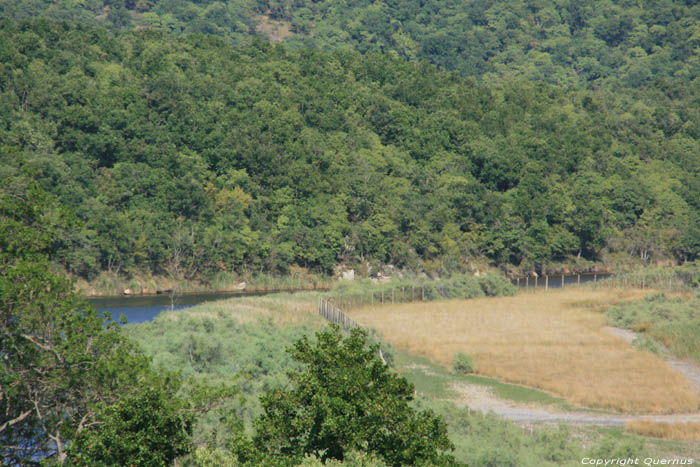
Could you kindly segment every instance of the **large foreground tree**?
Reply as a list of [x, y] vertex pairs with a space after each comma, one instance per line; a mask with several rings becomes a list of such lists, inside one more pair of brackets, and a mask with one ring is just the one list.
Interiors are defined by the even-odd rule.
[[[59, 234], [69, 216], [61, 212], [35, 185], [0, 190], [0, 455], [5, 465], [32, 465], [47, 457], [61, 463], [66, 461], [66, 449], [71, 440], [95, 430], [103, 430], [118, 418], [107, 408], [123, 398], [129, 402], [131, 396], [147, 389], [157, 403], [150, 406], [166, 408], [170, 429], [179, 433], [178, 444], [160, 457], [170, 460], [188, 451], [189, 423], [170, 409], [179, 406], [173, 395], [178, 386], [176, 380], [153, 372], [148, 359], [120, 333], [117, 325], [108, 317], [102, 316], [88, 303], [75, 294], [69, 280], [53, 272], [49, 258], [59, 240]], [[132, 460], [128, 457], [117, 460], [116, 464], [127, 464]], [[150, 454], [154, 458], [162, 454], [155, 449]], [[152, 412], [150, 418], [163, 425]], [[83, 459], [90, 459], [89, 451]]]
[[366, 331], [355, 329], [345, 338], [337, 327], [317, 333], [316, 343], [312, 343], [305, 337], [298, 341], [290, 351], [293, 358], [304, 365], [303, 372], [290, 374], [293, 387], [289, 390], [278, 390], [267, 394], [262, 401], [264, 413], [257, 421], [253, 444], [259, 457], [277, 465], [286, 461], [290, 464], [297, 463], [310, 454], [324, 460], [333, 459], [342, 460], [350, 451], [365, 451], [377, 455], [389, 465], [455, 465], [454, 457], [446, 453], [454, 448], [447, 436], [447, 428], [441, 418], [428, 411], [417, 412], [410, 404], [414, 394], [414, 385], [390, 371], [378, 356], [378, 346], [368, 344]]

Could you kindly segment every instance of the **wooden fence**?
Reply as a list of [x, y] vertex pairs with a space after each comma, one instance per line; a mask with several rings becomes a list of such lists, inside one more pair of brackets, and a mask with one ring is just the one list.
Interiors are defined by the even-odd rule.
[[[361, 328], [361, 326], [337, 307], [330, 300], [321, 299], [319, 303], [319, 314], [329, 321], [329, 322], [337, 324], [347, 329]], [[382, 350], [380, 345], [378, 349], [378, 356], [385, 365], [389, 364], [390, 366], [392, 360], [390, 355], [385, 354]]]
[[350, 329], [360, 327], [355, 321], [337, 307], [331, 302], [321, 298], [319, 305], [319, 314], [324, 317], [328, 321]]

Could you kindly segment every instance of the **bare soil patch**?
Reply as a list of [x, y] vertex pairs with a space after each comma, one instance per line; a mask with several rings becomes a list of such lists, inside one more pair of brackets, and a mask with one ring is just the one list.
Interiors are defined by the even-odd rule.
[[269, 15], [264, 15], [259, 18], [258, 26], [256, 26], [256, 30], [265, 33], [272, 42], [279, 42], [289, 37], [295, 36], [293, 35], [291, 22], [272, 20]]

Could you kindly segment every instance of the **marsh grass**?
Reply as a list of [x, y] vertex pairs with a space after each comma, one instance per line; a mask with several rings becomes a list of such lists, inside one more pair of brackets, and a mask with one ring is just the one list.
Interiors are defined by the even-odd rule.
[[322, 325], [323, 321], [318, 315], [318, 300], [321, 294], [314, 292], [292, 293], [281, 293], [255, 297], [240, 297], [203, 303], [195, 307], [177, 311], [161, 313], [159, 319], [176, 321], [206, 317], [212, 319], [232, 318], [239, 323], [254, 323], [261, 319], [269, 320], [276, 325], [309, 324]]
[[329, 290], [334, 284], [332, 277], [310, 273], [300, 268], [295, 268], [286, 275], [273, 275], [264, 273], [252, 274], [240, 274], [225, 272], [220, 272], [214, 275], [193, 280], [176, 280], [170, 277], [134, 274], [129, 277], [104, 271], [91, 281], [80, 278], [76, 278], [75, 288], [78, 293], [85, 296], [121, 296], [126, 288], [131, 289], [133, 294], [152, 294], [159, 290], [166, 290], [175, 289], [180, 293], [223, 292], [232, 292], [240, 290], [239, 286], [242, 282], [246, 283], [245, 290], [249, 292]]
[[700, 441], [700, 423], [694, 422], [686, 422], [668, 423], [649, 421], [632, 421], [625, 424], [627, 430], [644, 436], [672, 440], [695, 441]]
[[468, 374], [456, 374], [424, 357], [411, 355], [404, 351], [396, 350], [396, 370], [416, 386], [416, 390], [420, 395], [429, 399], [442, 400], [455, 400], [460, 396], [453, 388], [460, 383], [476, 384], [487, 389], [497, 398], [525, 404], [534, 403], [560, 408], [566, 410], [574, 409], [564, 399], [555, 397], [545, 392], [527, 387], [501, 382], [492, 378]]
[[510, 296], [515, 295], [516, 289], [506, 277], [494, 272], [489, 272], [479, 276], [468, 274], [456, 274], [452, 276], [435, 280], [429, 280], [425, 278], [406, 278], [393, 280], [385, 282], [374, 282], [370, 280], [346, 281], [339, 282], [328, 292], [327, 297], [344, 311], [369, 305], [405, 303], [420, 301], [425, 302], [459, 298], [474, 298], [490, 296]]
[[695, 291], [700, 287], [700, 262], [696, 261], [675, 267], [645, 267], [617, 273], [612, 277], [603, 279], [596, 284], [595, 287], [649, 288], [674, 293], [687, 293]]
[[691, 359], [700, 364], [700, 299], [696, 298], [675, 297], [657, 293], [648, 296], [641, 300], [618, 304], [609, 308], [605, 314], [609, 323], [616, 326], [630, 329], [640, 333], [639, 343], [645, 345], [649, 350], [662, 352], [666, 350], [676, 357]]
[[666, 413], [698, 410], [698, 396], [686, 379], [653, 354], [632, 348], [623, 340], [604, 331], [604, 317], [599, 311], [614, 303], [643, 297], [648, 292], [631, 289], [603, 289], [574, 288], [547, 292], [521, 294], [517, 296], [375, 307], [351, 311], [351, 316], [362, 325], [375, 328], [396, 347], [428, 358], [435, 363], [448, 367], [456, 353], [463, 352], [473, 357], [477, 375], [543, 390], [579, 406], [635, 413]]
[[[288, 387], [287, 372], [298, 370], [298, 366], [284, 350], [302, 335], [310, 335], [325, 323], [315, 312], [320, 294], [304, 293], [233, 299], [201, 305], [185, 310], [160, 315], [154, 322], [123, 326], [124, 331], [138, 341], [157, 366], [180, 371], [185, 377], [194, 376], [212, 383], [227, 382], [238, 386], [243, 397], [231, 404], [250, 432], [252, 420], [260, 414], [259, 396], [269, 390]], [[483, 376], [457, 375], [424, 357], [410, 355], [383, 342], [382, 347], [393, 354], [396, 370], [415, 384], [417, 394], [414, 403], [418, 409], [430, 409], [443, 416], [449, 428], [450, 437], [456, 446], [456, 458], [467, 465], [515, 465], [527, 467], [580, 465], [582, 456], [617, 457], [618, 453], [631, 452], [638, 456], [646, 452], [633, 434], [600, 435], [596, 432], [582, 442], [577, 433], [572, 433], [566, 428], [536, 427], [523, 430], [513, 423], [491, 415], [485, 415], [457, 407], [451, 400], [458, 396], [450, 387], [455, 380], [488, 386], [496, 396], [517, 401], [557, 404], [561, 401], [543, 392], [496, 381]], [[230, 436], [217, 413], [212, 413], [197, 421], [194, 440], [202, 451], [196, 460], [201, 465], [224, 465], [231, 456], [225, 449]]]

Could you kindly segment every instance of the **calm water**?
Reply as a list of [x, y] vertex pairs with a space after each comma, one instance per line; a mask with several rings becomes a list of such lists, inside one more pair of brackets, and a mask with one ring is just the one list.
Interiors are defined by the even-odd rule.
[[170, 295], [164, 294], [163, 295], [97, 298], [89, 300], [97, 310], [109, 312], [114, 320], [118, 321], [121, 314], [125, 315], [128, 323], [139, 323], [152, 321], [160, 313], [167, 310], [178, 310], [191, 307], [203, 303], [235, 297], [262, 295], [269, 292], [239, 292], [235, 293], [207, 293], [178, 295], [171, 301]]
[[[568, 287], [577, 285], [579, 281], [579, 275], [564, 275], [563, 277], [564, 281], [562, 285], [562, 274], [557, 275], [549, 275], [548, 280], [548, 288], [555, 288]], [[533, 287], [544, 288], [547, 283], [545, 276], [538, 276], [537, 281], [533, 275], [526, 280], [524, 277], [519, 280], [512, 280], [513, 284], [523, 288], [527, 287], [531, 288]], [[596, 281], [614, 276], [608, 273], [600, 273], [596, 274], [590, 273], [580, 274], [580, 283], [582, 284]]]

